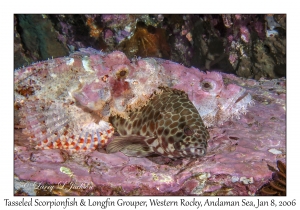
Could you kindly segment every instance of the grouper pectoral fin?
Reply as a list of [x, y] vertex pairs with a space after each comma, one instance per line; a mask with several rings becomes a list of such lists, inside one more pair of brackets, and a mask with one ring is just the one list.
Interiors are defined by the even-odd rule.
[[135, 135], [131, 135], [129, 136], [120, 136], [114, 137], [114, 139], [110, 142], [106, 148], [107, 153], [112, 153], [119, 152], [119, 151], [128, 156], [143, 157], [150, 156], [154, 154], [155, 154], [151, 147], [148, 146], [147, 141], [152, 141], [156, 139], [156, 137], [143, 136]]

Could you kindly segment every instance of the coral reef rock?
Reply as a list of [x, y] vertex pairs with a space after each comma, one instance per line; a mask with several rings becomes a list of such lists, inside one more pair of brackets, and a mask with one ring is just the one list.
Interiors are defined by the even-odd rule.
[[156, 14], [152, 15], [140, 14], [76, 14], [51, 14], [47, 15], [27, 14], [14, 14], [14, 31], [15, 37], [14, 41], [15, 63], [16, 68], [41, 60], [54, 57], [66, 56], [82, 48], [92, 47], [107, 53], [119, 50], [125, 53], [128, 58], [141, 57], [157, 57], [174, 61], [189, 67], [193, 66], [200, 69], [217, 69], [225, 73], [232, 73], [242, 77], [259, 79], [263, 77], [271, 79], [286, 76], [286, 14], [198, 14]]

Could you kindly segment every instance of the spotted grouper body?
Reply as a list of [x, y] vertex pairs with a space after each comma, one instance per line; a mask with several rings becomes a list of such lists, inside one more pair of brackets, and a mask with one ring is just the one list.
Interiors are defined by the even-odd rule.
[[126, 119], [119, 117], [111, 117], [111, 122], [116, 129], [120, 136], [115, 138], [108, 144], [107, 151], [111, 153], [120, 151], [129, 156], [134, 156], [141, 157], [156, 154], [173, 158], [186, 157], [197, 157], [205, 155], [209, 135], [201, 118], [197, 110], [186, 94], [182, 91], [166, 88], [164, 88], [162, 93], [160, 93], [154, 96], [147, 105], [136, 111], [131, 112], [128, 119]]

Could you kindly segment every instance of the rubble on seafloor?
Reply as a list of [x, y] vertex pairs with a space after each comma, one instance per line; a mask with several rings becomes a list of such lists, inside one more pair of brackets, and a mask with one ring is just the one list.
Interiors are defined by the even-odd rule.
[[208, 143], [207, 153], [204, 157], [192, 159], [187, 158], [175, 160], [164, 157], [150, 157], [146, 158], [128, 157], [121, 153], [106, 154], [104, 150], [95, 151], [90, 153], [70, 154], [61, 150], [34, 150], [28, 143], [27, 137], [19, 129], [15, 128], [15, 146], [14, 159], [15, 195], [132, 195], [255, 195], [259, 189], [272, 179], [272, 171], [268, 170], [271, 166], [276, 169], [277, 160], [285, 163], [286, 151], [286, 80], [282, 78], [270, 80], [265, 79], [255, 80], [241, 78], [228, 74], [222, 74], [224, 83], [234, 83], [246, 89], [254, 99], [255, 105], [249, 107], [249, 111], [238, 119], [230, 120], [221, 125], [209, 128], [209, 132], [211, 137]]

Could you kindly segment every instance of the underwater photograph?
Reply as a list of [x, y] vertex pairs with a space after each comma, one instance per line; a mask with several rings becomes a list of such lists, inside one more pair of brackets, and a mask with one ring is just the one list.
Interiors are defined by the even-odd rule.
[[286, 196], [286, 14], [53, 14], [15, 14], [13, 15], [14, 33], [14, 162], [14, 196], [20, 196], [230, 196]]

